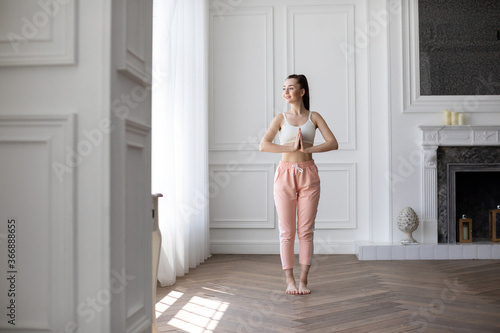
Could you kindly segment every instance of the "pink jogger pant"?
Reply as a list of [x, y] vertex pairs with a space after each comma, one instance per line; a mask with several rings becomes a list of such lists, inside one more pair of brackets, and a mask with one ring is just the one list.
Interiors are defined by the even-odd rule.
[[317, 168], [313, 160], [298, 163], [281, 161], [276, 171], [274, 185], [274, 198], [279, 220], [280, 244], [280, 252], [283, 269], [291, 269], [294, 265], [294, 251], [295, 233], [297, 232], [299, 243], [299, 264], [311, 265], [313, 250], [313, 234], [315, 221], [320, 194], [320, 181]]

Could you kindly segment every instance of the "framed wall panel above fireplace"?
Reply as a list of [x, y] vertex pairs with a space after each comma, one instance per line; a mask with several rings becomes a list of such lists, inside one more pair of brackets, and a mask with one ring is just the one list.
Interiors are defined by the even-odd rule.
[[[403, 63], [403, 113], [424, 112], [441, 112], [446, 109], [464, 112], [500, 112], [500, 85], [497, 74], [488, 74], [487, 78], [485, 73], [492, 73], [491, 68], [500, 68], [500, 41], [497, 36], [500, 26], [494, 28], [488, 26], [488, 22], [492, 21], [491, 15], [485, 16], [491, 6], [498, 6], [498, 1], [490, 0], [480, 0], [446, 1], [446, 7], [442, 1], [414, 0], [402, 1]], [[469, 83], [474, 87], [467, 90], [463, 83], [446, 86], [447, 82], [456, 81], [459, 75], [449, 75], [458, 71], [464, 72], [468, 69], [472, 70]], [[464, 34], [463, 25], [471, 25], [471, 22], [481, 22], [484, 16], [485, 28], [470, 27], [486, 31]], [[440, 12], [441, 18], [438, 22], [426, 24], [425, 22], [435, 22], [434, 18], [429, 19], [426, 15], [434, 15], [435, 11], [431, 6], [440, 6]], [[442, 76], [435, 80], [426, 74], [438, 73]], [[437, 82], [446, 87], [442, 89], [433, 89], [432, 85], [437, 86]], [[464, 10], [464, 6], [478, 9], [476, 11]], [[451, 17], [442, 17], [447, 9]], [[479, 35], [485, 40], [479, 41], [479, 37], [470, 37], [475, 34]], [[444, 39], [444, 35], [457, 37]], [[481, 57], [472, 55], [482, 53]], [[441, 68], [432, 68], [432, 66], [441, 66]], [[490, 29], [491, 36], [487, 35]], [[418, 5], [422, 1], [422, 6]]]

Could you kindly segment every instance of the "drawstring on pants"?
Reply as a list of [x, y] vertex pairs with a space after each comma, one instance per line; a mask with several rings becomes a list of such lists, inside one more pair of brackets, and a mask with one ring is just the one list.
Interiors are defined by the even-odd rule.
[[298, 173], [296, 172], [299, 171], [301, 173], [303, 173], [303, 169], [299, 167], [297, 163], [293, 164], [292, 163], [292, 167], [294, 168], [294, 174]]

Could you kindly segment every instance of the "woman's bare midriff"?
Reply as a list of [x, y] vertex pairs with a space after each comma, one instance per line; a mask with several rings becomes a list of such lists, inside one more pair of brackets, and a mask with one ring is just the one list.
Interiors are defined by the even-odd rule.
[[[282, 156], [281, 161], [292, 162], [303, 162], [307, 161], [312, 160], [312, 153], [304, 153], [300, 151], [295, 151], [297, 152], [283, 153], [282, 152]], [[310, 144], [304, 143], [304, 147], [307, 148], [312, 146], [312, 144]], [[287, 146], [292, 146], [295, 144], [293, 143], [289, 143], [283, 145]]]

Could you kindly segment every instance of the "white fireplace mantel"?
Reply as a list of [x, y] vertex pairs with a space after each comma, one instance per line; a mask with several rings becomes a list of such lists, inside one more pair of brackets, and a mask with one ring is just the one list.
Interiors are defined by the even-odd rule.
[[479, 126], [462, 125], [458, 126], [419, 126], [422, 133], [422, 146], [469, 146], [500, 145], [500, 126]]
[[436, 244], [438, 239], [437, 230], [438, 206], [437, 172], [437, 148], [440, 146], [495, 146], [500, 145], [500, 126], [476, 126], [462, 125], [460, 126], [419, 126], [422, 134], [422, 177], [421, 198], [422, 212], [423, 236], [426, 243]]

